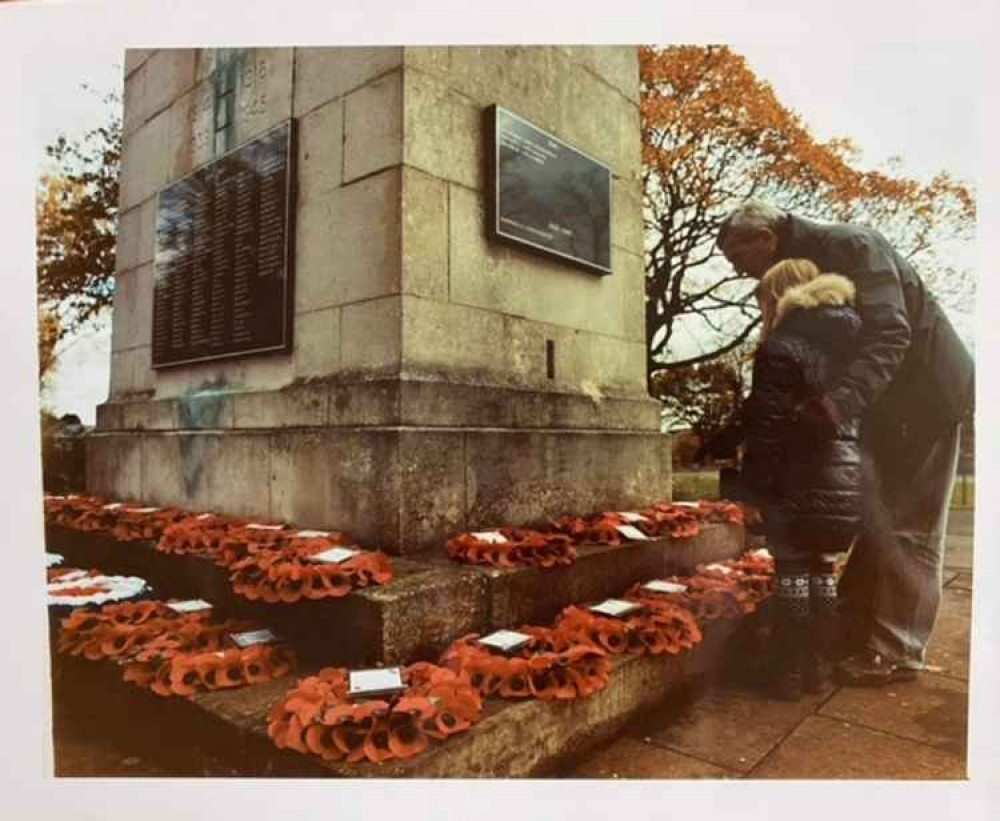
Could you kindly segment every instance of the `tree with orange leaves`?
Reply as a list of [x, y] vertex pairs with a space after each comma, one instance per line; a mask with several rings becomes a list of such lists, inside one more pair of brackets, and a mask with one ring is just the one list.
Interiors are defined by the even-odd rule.
[[[714, 243], [721, 220], [737, 203], [753, 197], [814, 219], [872, 224], [920, 268], [926, 282], [945, 300], [969, 291], [967, 273], [944, 265], [934, 251], [945, 240], [970, 238], [975, 224], [975, 197], [970, 188], [941, 173], [926, 184], [900, 175], [897, 162], [882, 172], [857, 169], [858, 152], [849, 139], [817, 141], [798, 115], [781, 104], [770, 85], [755, 76], [744, 58], [725, 46], [640, 47], [641, 106], [646, 260], [646, 319], [650, 384], [654, 396], [673, 381], [654, 377], [658, 371], [690, 368], [741, 346], [753, 333], [759, 320], [752, 299], [753, 281], [712, 270], [718, 253]], [[696, 316], [713, 340], [710, 351], [678, 359], [671, 344], [681, 324]]]

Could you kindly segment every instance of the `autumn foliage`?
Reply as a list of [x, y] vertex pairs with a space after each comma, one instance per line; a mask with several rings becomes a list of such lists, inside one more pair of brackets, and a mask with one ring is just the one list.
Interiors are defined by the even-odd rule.
[[[770, 85], [755, 75], [743, 57], [725, 46], [640, 47], [642, 146], [646, 251], [648, 372], [681, 368], [711, 359], [744, 343], [759, 321], [751, 299], [752, 284], [736, 276], [720, 258], [713, 244], [722, 219], [734, 206], [753, 196], [812, 219], [869, 223], [884, 233], [904, 255], [911, 256], [937, 293], [967, 285], [961, 274], [937, 260], [936, 248], [943, 240], [969, 237], [975, 226], [975, 202], [972, 190], [943, 173], [924, 183], [898, 174], [898, 162], [883, 170], [864, 170], [858, 166], [859, 153], [849, 139], [817, 140], [797, 114], [780, 103]], [[689, 329], [710, 340], [707, 350], [696, 356], [679, 357], [676, 353], [677, 333], [683, 323], [695, 322]]]

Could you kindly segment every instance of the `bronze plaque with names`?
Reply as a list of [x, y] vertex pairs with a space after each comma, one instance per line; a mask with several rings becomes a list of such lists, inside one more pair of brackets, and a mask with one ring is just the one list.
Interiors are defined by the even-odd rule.
[[154, 368], [267, 352], [290, 352], [292, 344], [292, 273], [295, 131], [292, 119], [201, 167], [160, 193], [157, 212], [153, 307], [152, 362]]

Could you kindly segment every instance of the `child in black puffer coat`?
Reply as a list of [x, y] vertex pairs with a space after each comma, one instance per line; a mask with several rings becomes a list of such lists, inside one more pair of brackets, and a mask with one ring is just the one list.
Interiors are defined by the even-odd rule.
[[743, 410], [745, 441], [743, 480], [748, 503], [759, 507], [770, 551], [776, 559], [776, 612], [772, 685], [776, 696], [791, 699], [800, 698], [803, 689], [818, 693], [828, 684], [836, 605], [835, 554], [847, 550], [859, 529], [862, 515], [862, 462], [857, 419], [841, 419], [829, 426], [818, 426], [798, 412], [807, 402], [821, 397], [855, 355], [862, 323], [854, 307], [854, 284], [838, 274], [822, 273], [808, 260], [785, 260], [772, 267], [762, 278], [756, 292], [763, 316], [762, 341], [755, 357], [752, 390]]

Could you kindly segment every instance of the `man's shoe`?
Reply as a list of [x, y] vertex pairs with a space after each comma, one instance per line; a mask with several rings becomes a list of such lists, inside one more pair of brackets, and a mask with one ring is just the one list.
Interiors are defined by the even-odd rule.
[[841, 661], [836, 668], [836, 678], [839, 684], [850, 686], [883, 686], [888, 684], [916, 680], [918, 670], [901, 666], [872, 650], [866, 650], [851, 655]]

